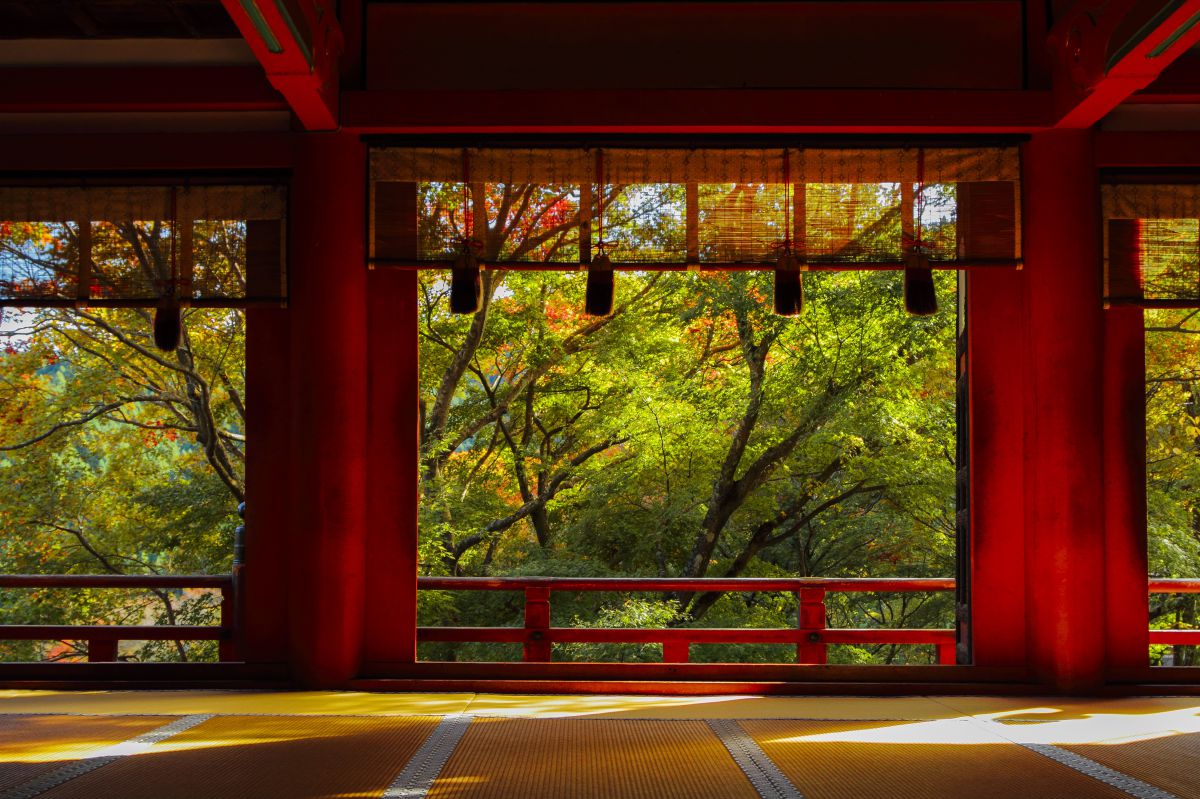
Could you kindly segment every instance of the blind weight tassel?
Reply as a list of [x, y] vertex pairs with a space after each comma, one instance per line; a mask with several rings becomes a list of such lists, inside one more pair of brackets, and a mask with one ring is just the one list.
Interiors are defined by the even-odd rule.
[[904, 275], [903, 285], [905, 308], [909, 314], [917, 316], [928, 316], [937, 313], [938, 307], [932, 271], [927, 256], [919, 252], [913, 252], [908, 255]]
[[797, 316], [803, 311], [803, 276], [801, 266], [792, 246], [791, 229], [792, 206], [791, 187], [790, 152], [785, 148], [782, 154], [782, 164], [784, 199], [784, 239], [779, 245], [779, 254], [774, 271], [774, 281], [773, 304], [775, 314], [783, 316]]
[[925, 158], [923, 149], [917, 152], [917, 180], [915, 190], [915, 209], [909, 206], [909, 212], [915, 212], [915, 236], [907, 242], [903, 286], [905, 309], [912, 316], [927, 316], [935, 314], [938, 308], [933, 276], [928, 256], [929, 246], [923, 235], [925, 200]]
[[597, 228], [598, 240], [596, 246], [600, 253], [588, 263], [585, 296], [585, 315], [605, 317], [613, 313], [615, 291], [615, 275], [609, 257], [603, 252], [607, 245], [604, 241], [604, 172], [603, 151], [597, 151], [596, 160], [597, 200]]
[[483, 295], [480, 264], [471, 248], [471, 242], [464, 242], [451, 270], [451, 280], [449, 304], [451, 312], [457, 314], [476, 314], [482, 307], [482, 295]]
[[803, 274], [795, 254], [789, 249], [785, 249], [780, 255], [774, 270], [774, 313], [783, 316], [795, 316], [803, 311]]
[[482, 309], [483, 292], [481, 277], [481, 266], [474, 249], [483, 246], [473, 238], [474, 228], [473, 199], [470, 188], [471, 175], [469, 151], [464, 149], [462, 153], [462, 162], [464, 229], [460, 250], [451, 269], [451, 281], [449, 303], [450, 311], [455, 314], [476, 314]]
[[178, 349], [181, 342], [182, 328], [182, 309], [178, 302], [165, 300], [156, 308], [153, 325], [153, 335], [155, 346], [165, 352], [172, 352]]
[[608, 256], [601, 254], [592, 259], [587, 269], [587, 277], [585, 299], [585, 313], [592, 316], [608, 316], [613, 313], [615, 289], [614, 271]]

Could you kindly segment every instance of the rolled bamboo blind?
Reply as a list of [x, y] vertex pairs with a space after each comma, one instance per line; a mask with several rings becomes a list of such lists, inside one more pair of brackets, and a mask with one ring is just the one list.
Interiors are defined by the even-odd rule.
[[954, 269], [987, 264], [1020, 265], [1019, 158], [1014, 148], [800, 149], [623, 149], [413, 148], [384, 147], [371, 150], [371, 257], [376, 265], [445, 265], [465, 240], [472, 240], [486, 263], [586, 264], [602, 242], [613, 263], [631, 265], [697, 264], [710, 268], [771, 262], [785, 241], [807, 266], [903, 265], [912, 246], [918, 245], [933, 263]]
[[1132, 305], [1144, 307], [1200, 307], [1200, 186], [1161, 184], [1104, 185], [1102, 192], [1104, 223], [1104, 298], [1106, 305]]
[[199, 185], [181, 186], [0, 187], [0, 305], [29, 307], [73, 304], [149, 306], [168, 298], [196, 306], [230, 306], [283, 303], [287, 297], [285, 257], [286, 190], [275, 185]]

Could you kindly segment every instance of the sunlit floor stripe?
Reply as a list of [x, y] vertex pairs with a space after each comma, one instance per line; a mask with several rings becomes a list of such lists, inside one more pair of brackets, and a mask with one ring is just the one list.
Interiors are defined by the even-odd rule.
[[193, 714], [176, 720], [137, 737], [99, 750], [74, 762], [4, 791], [0, 793], [0, 799], [30, 799], [80, 776], [127, 756], [142, 753], [157, 743], [170, 738], [212, 718], [214, 714]]
[[775, 764], [734, 719], [711, 719], [706, 722], [721, 741], [739, 767], [744, 773], [762, 799], [803, 799], [803, 795], [778, 768]]
[[974, 719], [974, 723], [979, 724], [1008, 741], [1052, 760], [1071, 769], [1117, 789], [1138, 799], [1181, 799], [1177, 795], [1118, 771], [1077, 753], [1054, 745], [1020, 740], [1018, 736], [1013, 735], [1014, 730], [995, 720]]
[[446, 715], [406, 766], [382, 795], [382, 799], [424, 799], [469, 726], [473, 717], [467, 714], [458, 713]]
[[1181, 799], [1178, 796], [1103, 765], [1095, 761], [1071, 751], [1047, 744], [1016, 742], [1025, 748], [1126, 793], [1139, 799]]

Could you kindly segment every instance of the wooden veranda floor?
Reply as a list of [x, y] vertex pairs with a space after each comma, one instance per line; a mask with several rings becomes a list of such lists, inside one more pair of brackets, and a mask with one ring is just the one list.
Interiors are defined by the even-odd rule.
[[1104, 797], [1200, 797], [1200, 699], [1171, 697], [1102, 700], [962, 697], [832, 698], [585, 696], [228, 691], [67, 692], [0, 690], [0, 797], [197, 797], [430, 797], [438, 799], [664, 799], [692, 797], [845, 798], [873, 797]]

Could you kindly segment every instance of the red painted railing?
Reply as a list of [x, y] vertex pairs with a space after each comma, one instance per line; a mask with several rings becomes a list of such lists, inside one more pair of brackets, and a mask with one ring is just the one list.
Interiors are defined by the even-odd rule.
[[[1154, 594], [1200, 594], [1200, 579], [1150, 579], [1149, 584], [1149, 593]], [[1200, 645], [1200, 630], [1175, 630], [1154, 629], [1150, 630], [1150, 643], [1164, 645]]]
[[170, 640], [174, 641], [219, 640], [219, 658], [223, 661], [236, 660], [236, 648], [234, 579], [232, 575], [0, 575], [0, 588], [82, 588], [159, 590], [168, 589], [218, 589], [221, 595], [220, 626], [170, 625], [0, 625], [0, 640], [38, 640], [87, 641], [88, 662], [116, 661], [120, 641]]
[[[419, 642], [522, 643], [526, 662], [549, 662], [553, 643], [661, 643], [665, 663], [688, 663], [691, 644], [795, 644], [798, 663], [825, 663], [829, 644], [923, 644], [936, 646], [939, 664], [955, 663], [955, 632], [948, 629], [911, 629], [889, 628], [843, 629], [827, 627], [825, 600], [828, 593], [954, 591], [954, 580], [938, 578], [861, 579], [857, 578], [743, 578], [731, 579], [502, 577], [498, 578], [422, 577], [417, 581], [420, 590], [519, 591], [525, 594], [524, 627], [418, 627]], [[698, 628], [620, 629], [551, 627], [550, 620], [551, 594], [555, 592], [783, 592], [796, 594], [800, 611], [796, 629]], [[220, 624], [212, 626], [172, 625], [0, 625], [0, 640], [87, 640], [89, 661], [116, 661], [119, 642], [154, 640], [218, 640], [221, 661], [237, 661], [236, 578], [227, 575], [0, 575], [0, 588], [215, 589], [221, 593]], [[1151, 645], [1200, 645], [1200, 630], [1150, 630]], [[1150, 594], [1200, 593], [1200, 579], [1150, 579]]]
[[[418, 627], [418, 642], [522, 643], [524, 662], [550, 662], [553, 643], [661, 643], [664, 663], [687, 663], [691, 644], [795, 644], [798, 663], [819, 664], [826, 663], [828, 644], [934, 644], [940, 664], [955, 664], [955, 631], [951, 629], [909, 629], [887, 628], [847, 629], [828, 628], [825, 600], [829, 592], [864, 593], [954, 591], [954, 579], [930, 578], [865, 579], [861, 578], [748, 578], [724, 579], [648, 578], [494, 578], [423, 577], [417, 581], [420, 590], [523, 591], [525, 598], [525, 622], [523, 627]], [[551, 592], [670, 592], [697, 593], [714, 591], [731, 592], [783, 592], [795, 594], [799, 605], [797, 628], [756, 629], [742, 628], [683, 628], [633, 629], [551, 627], [550, 622]]]

